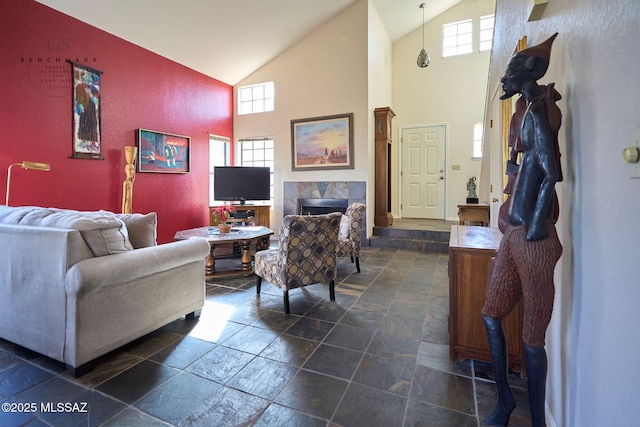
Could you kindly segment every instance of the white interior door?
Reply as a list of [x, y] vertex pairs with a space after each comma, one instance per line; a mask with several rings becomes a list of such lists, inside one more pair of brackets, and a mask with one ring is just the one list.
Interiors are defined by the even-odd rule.
[[446, 125], [437, 125], [417, 128], [409, 128], [403, 129], [402, 136], [402, 197], [401, 208], [402, 216], [408, 218], [439, 219], [445, 219], [445, 199], [446, 177], [445, 173]]

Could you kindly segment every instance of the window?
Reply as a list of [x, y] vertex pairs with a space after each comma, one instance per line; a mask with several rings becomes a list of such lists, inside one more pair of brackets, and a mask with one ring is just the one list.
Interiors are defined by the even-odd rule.
[[473, 131], [473, 159], [482, 159], [482, 149], [483, 131], [483, 127], [482, 123], [475, 123]]
[[265, 166], [269, 167], [271, 172], [270, 179], [270, 205], [274, 207], [274, 141], [272, 137], [267, 137], [261, 138], [244, 139], [240, 140], [240, 166]]
[[493, 31], [494, 27], [495, 15], [480, 16], [480, 23], [479, 46], [479, 50], [482, 51], [490, 50], [492, 46]]
[[270, 111], [274, 111], [274, 83], [272, 82], [263, 83], [249, 86], [238, 87], [238, 114], [249, 114]]
[[211, 206], [215, 205], [214, 194], [213, 195], [214, 187], [214, 166], [225, 166], [230, 165], [230, 138], [213, 135], [209, 135], [209, 205]]
[[473, 51], [473, 40], [472, 33], [473, 27], [471, 18], [466, 20], [443, 25], [443, 41], [442, 56], [447, 57], [470, 53]]

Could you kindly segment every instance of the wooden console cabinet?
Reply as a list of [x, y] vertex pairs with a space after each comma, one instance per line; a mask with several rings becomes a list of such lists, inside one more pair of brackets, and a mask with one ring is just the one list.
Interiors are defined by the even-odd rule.
[[[486, 286], [491, 260], [495, 256], [503, 234], [496, 228], [457, 225], [452, 227], [449, 246], [450, 313], [449, 318], [450, 346], [450, 359], [452, 363], [465, 358], [487, 362], [492, 361], [482, 316], [482, 310], [485, 300]], [[508, 344], [509, 362], [511, 369], [524, 375], [524, 358], [522, 342], [522, 304], [521, 301], [503, 321]]]
[[[270, 228], [270, 205], [234, 205], [235, 211], [242, 212], [250, 210], [254, 212], [255, 225], [263, 226], [269, 228]], [[213, 212], [217, 206], [210, 206], [209, 211], [210, 225], [215, 225], [211, 223], [211, 217]]]

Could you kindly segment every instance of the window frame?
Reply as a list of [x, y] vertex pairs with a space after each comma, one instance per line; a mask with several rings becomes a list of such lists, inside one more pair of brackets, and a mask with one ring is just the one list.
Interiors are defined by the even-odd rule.
[[[237, 156], [239, 166], [266, 166], [270, 167], [270, 201], [255, 201], [255, 204], [260, 205], [270, 204], [272, 211], [274, 208], [274, 192], [275, 186], [274, 179], [275, 157], [275, 141], [274, 137], [271, 136], [267, 137], [252, 137], [239, 139], [236, 146], [238, 154]], [[250, 149], [246, 149], [242, 146], [246, 143], [264, 143], [262, 144], [270, 143], [270, 147], [256, 148], [252, 146]], [[245, 159], [245, 153], [250, 151], [254, 153], [259, 150], [262, 150], [262, 155], [257, 160], [253, 154], [251, 159]]]
[[275, 105], [275, 86], [273, 81], [272, 81], [238, 87], [237, 100], [238, 115], [256, 114], [259, 113], [274, 111]]
[[[447, 58], [474, 53], [473, 44], [474, 36], [473, 38], [474, 29], [473, 20], [472, 18], [448, 23], [442, 25], [442, 57]], [[461, 44], [461, 39], [466, 37], [469, 37], [469, 41]], [[461, 32], [461, 28], [465, 27], [470, 26], [469, 31]], [[447, 34], [452, 28], [455, 28], [455, 33]], [[455, 44], [447, 43], [453, 40]], [[455, 54], [451, 51], [455, 49]]]

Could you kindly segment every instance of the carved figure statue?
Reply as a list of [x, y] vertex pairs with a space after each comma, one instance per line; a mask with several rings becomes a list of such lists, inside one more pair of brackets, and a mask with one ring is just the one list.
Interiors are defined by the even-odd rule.
[[[507, 166], [509, 182], [505, 191], [510, 196], [501, 209], [499, 223], [504, 235], [495, 258], [492, 262], [483, 314], [483, 318], [487, 332], [498, 393], [497, 407], [484, 421], [485, 425], [506, 426], [516, 403], [508, 382], [508, 351], [502, 321], [522, 298], [524, 308], [523, 337], [531, 414], [532, 427], [545, 426], [544, 413], [547, 359], [544, 347], [546, 330], [551, 318], [554, 295], [553, 271], [563, 251], [555, 229], [558, 213], [555, 186], [562, 178], [557, 137], [561, 122], [561, 113], [555, 102], [561, 97], [552, 85], [542, 86], [536, 82], [547, 72], [552, 44], [557, 33], [544, 42], [515, 53], [509, 61], [504, 75], [501, 80], [504, 93], [500, 99], [507, 99], [518, 93], [522, 95], [516, 106], [509, 139], [512, 150]], [[520, 164], [516, 164], [520, 152], [521, 156]]]
[[124, 146], [126, 166], [125, 164], [125, 173], [126, 177], [123, 183], [123, 192], [122, 213], [132, 213], [132, 191], [135, 178], [135, 164], [137, 148], [133, 146]]

